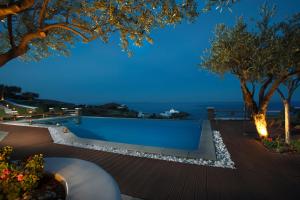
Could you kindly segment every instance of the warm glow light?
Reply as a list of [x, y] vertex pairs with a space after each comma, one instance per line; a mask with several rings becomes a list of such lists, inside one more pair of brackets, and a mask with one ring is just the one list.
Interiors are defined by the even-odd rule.
[[258, 114], [254, 116], [255, 125], [258, 132], [261, 137], [267, 137], [268, 135], [267, 127], [267, 123], [265, 117], [265, 115], [263, 114]]

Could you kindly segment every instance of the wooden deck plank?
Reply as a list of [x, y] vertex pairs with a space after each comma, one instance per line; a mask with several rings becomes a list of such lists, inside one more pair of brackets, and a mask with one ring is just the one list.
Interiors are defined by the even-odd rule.
[[[113, 176], [119, 185], [122, 193], [132, 196], [150, 200], [169, 199], [173, 200], [180, 199], [186, 200], [193, 199], [300, 199], [300, 177], [300, 155], [283, 155], [270, 152], [258, 142], [252, 138], [243, 134], [246, 125], [238, 121], [219, 121], [212, 124], [213, 129], [219, 130], [237, 168], [236, 170], [193, 165], [144, 158], [140, 158], [62, 145], [54, 144], [47, 130], [42, 128], [21, 127], [4, 125], [0, 124], [0, 130], [9, 132], [8, 136], [0, 143], [0, 146], [10, 145], [16, 148], [12, 159], [20, 159], [35, 153], [42, 153], [46, 156], [73, 157], [91, 161], [99, 165]], [[248, 124], [246, 128], [250, 130], [252, 127]]]

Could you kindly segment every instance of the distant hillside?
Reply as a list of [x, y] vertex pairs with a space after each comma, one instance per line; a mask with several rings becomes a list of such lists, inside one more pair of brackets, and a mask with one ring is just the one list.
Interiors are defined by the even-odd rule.
[[134, 110], [130, 110], [126, 105], [123, 105], [115, 103], [106, 103], [108, 104], [98, 105], [87, 105], [83, 107], [82, 108], [82, 115], [91, 116], [113, 117], [118, 117], [135, 118], [138, 116], [138, 112]]
[[31, 106], [40, 107], [48, 107], [46, 108], [53, 107], [60, 107], [75, 108], [76, 106], [76, 104], [65, 102], [55, 100], [43, 99], [24, 100], [15, 99], [13, 100], [17, 103], [18, 103]]
[[[1, 99], [5, 101], [0, 101], [3, 107], [7, 106], [11, 109], [16, 110], [20, 114], [27, 114], [29, 109], [25, 106], [38, 107], [35, 109], [35, 113], [43, 114], [49, 112], [51, 107], [55, 113], [62, 113], [64, 112], [62, 108], [75, 109], [76, 107], [81, 108], [82, 115], [91, 116], [114, 117], [136, 118], [138, 117], [143, 118], [166, 119], [183, 119], [188, 117], [188, 113], [176, 111], [176, 112], [169, 115], [164, 116], [160, 114], [142, 114], [134, 110], [128, 108], [128, 106], [116, 103], [108, 103], [101, 105], [78, 105], [71, 103], [54, 100], [44, 99], [39, 99], [39, 94], [32, 92], [22, 92], [22, 88], [17, 86], [9, 86], [0, 84], [0, 89]], [[3, 116], [3, 109], [2, 109], [1, 112]]]

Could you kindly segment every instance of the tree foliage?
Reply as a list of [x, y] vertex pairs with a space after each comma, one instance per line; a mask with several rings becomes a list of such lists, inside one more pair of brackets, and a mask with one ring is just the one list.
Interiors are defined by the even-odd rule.
[[240, 0], [206, 0], [205, 3], [205, 5], [203, 9], [201, 10], [205, 12], [212, 10], [211, 9], [215, 7], [215, 8], [221, 12], [222, 12], [224, 8], [226, 8], [231, 12], [232, 12], [231, 8], [230, 8], [232, 4], [233, 4], [239, 1]]
[[21, 94], [21, 98], [25, 100], [33, 100], [37, 98], [39, 98], [39, 94], [37, 93], [29, 92], [25, 92]]
[[17, 86], [11, 86], [0, 84], [0, 98], [8, 98], [24, 100], [32, 100], [40, 97], [38, 93], [30, 92], [22, 92], [22, 88]]
[[275, 7], [271, 8], [265, 4], [261, 8], [261, 14], [262, 18], [257, 22], [255, 28], [250, 30], [243, 18], [239, 18], [234, 27], [229, 27], [223, 24], [217, 25], [214, 38], [211, 45], [211, 49], [207, 50], [205, 54], [202, 58], [201, 66], [210, 71], [222, 75], [229, 73], [234, 75], [239, 79], [244, 101], [251, 113], [259, 134], [264, 137], [268, 136], [266, 114], [268, 105], [273, 95], [282, 83], [286, 81], [291, 77], [300, 74], [300, 12], [294, 15], [288, 19], [278, 23], [271, 23], [271, 20], [275, 13]]
[[21, 88], [17, 86], [9, 86], [1, 84], [0, 85], [0, 94], [2, 98], [2, 96], [7, 97], [11, 97], [15, 96], [20, 93], [22, 92], [22, 88]]
[[294, 93], [300, 86], [300, 74], [298, 74], [289, 78], [285, 81], [282, 84], [283, 87], [281, 88], [277, 88], [277, 91], [280, 97], [283, 101], [287, 101], [290, 105], [292, 98], [292, 97]]
[[[234, 27], [229, 27], [223, 24], [216, 25], [215, 37], [212, 42], [210, 50], [206, 50], [205, 54], [202, 58], [201, 66], [210, 71], [222, 75], [226, 73], [230, 73], [236, 76], [240, 81], [244, 99], [247, 104], [254, 112], [265, 111], [272, 96], [281, 83], [282, 83], [292, 76], [300, 73], [300, 12], [288, 19], [278, 23], [270, 23], [275, 12], [275, 8], [271, 8], [264, 4], [261, 8], [262, 18], [257, 22], [255, 28], [250, 30], [243, 18], [239, 18]], [[257, 87], [260, 90], [256, 91]]]
[[[145, 40], [151, 44], [153, 41], [149, 34], [153, 28], [161, 28], [165, 26], [179, 23], [184, 19], [192, 21], [198, 16], [197, 5], [195, 0], [184, 0], [180, 1], [170, 0], [21, 0], [17, 1], [11, 0], [0, 0], [0, 18], [2, 22], [0, 36], [0, 66], [2, 66], [10, 60], [26, 54], [23, 58], [38, 60], [54, 53], [68, 55], [70, 47], [80, 40], [87, 42], [100, 38], [103, 42], [108, 42], [109, 38], [113, 33], [118, 32], [120, 37], [121, 48], [131, 54], [129, 48], [131, 43], [137, 46], [142, 46]], [[209, 0], [205, 3], [210, 7], [218, 5], [224, 6], [229, 5], [236, 0]]]

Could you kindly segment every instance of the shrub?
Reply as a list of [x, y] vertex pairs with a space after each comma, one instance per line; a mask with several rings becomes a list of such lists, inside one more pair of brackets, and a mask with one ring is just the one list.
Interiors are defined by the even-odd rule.
[[5, 117], [6, 115], [6, 114], [3, 108], [0, 108], [0, 117]]
[[264, 138], [263, 137], [262, 142], [268, 149], [275, 149], [277, 147], [277, 143], [271, 138]]
[[45, 107], [37, 107], [39, 108], [35, 109], [35, 113], [40, 114], [42, 114], [48, 111], [49, 110]]
[[38, 181], [42, 178], [43, 174], [44, 163], [42, 154], [32, 156], [27, 159], [23, 161], [14, 162], [10, 161], [10, 156], [13, 150], [13, 147], [6, 146], [0, 150], [0, 199], [6, 199], [10, 200], [14, 199], [18, 199], [24, 195], [26, 196], [29, 192], [33, 190], [38, 185]]
[[15, 110], [18, 111], [19, 116], [20, 115], [24, 115], [28, 114], [28, 109], [26, 108], [20, 107], [16, 107]]
[[283, 152], [296, 152], [300, 153], [300, 139], [296, 140], [291, 140], [290, 145], [287, 145], [284, 140], [277, 137], [275, 140], [271, 138], [266, 138], [262, 139], [262, 143], [269, 149], [274, 150], [274, 151], [282, 153]]
[[274, 140], [273, 138], [264, 138], [262, 139], [262, 143], [269, 149], [274, 150], [278, 152], [285, 152], [289, 150], [289, 147], [285, 144], [284, 140], [280, 139], [280, 137], [278, 137]]
[[295, 151], [299, 152], [300, 154], [300, 140], [292, 140], [290, 146], [291, 144], [292, 149]]

